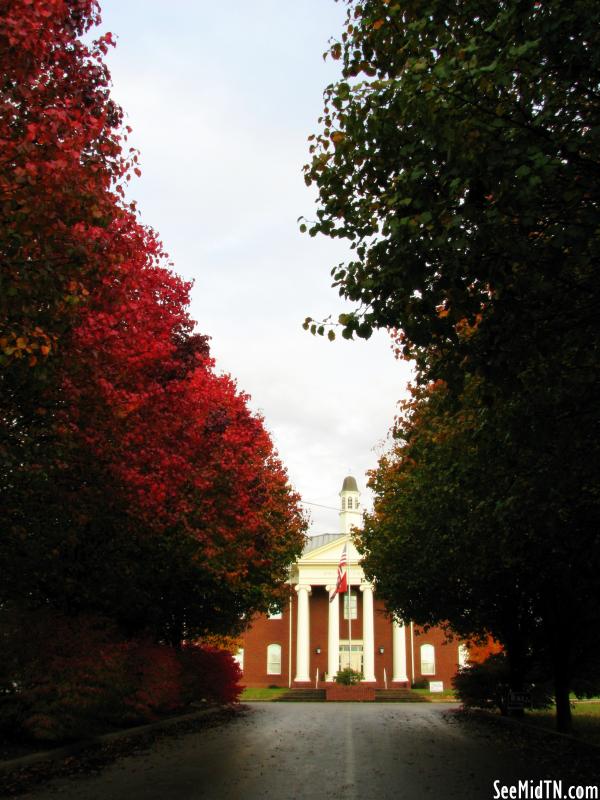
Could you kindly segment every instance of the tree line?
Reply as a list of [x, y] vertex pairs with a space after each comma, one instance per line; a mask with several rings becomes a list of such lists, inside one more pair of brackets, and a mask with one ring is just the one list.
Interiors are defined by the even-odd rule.
[[110, 32], [89, 43], [84, 37], [101, 19], [96, 0], [0, 1], [0, 255], [0, 507], [2, 512], [0, 611], [4, 658], [1, 671], [4, 694], [16, 686], [12, 657], [32, 629], [26, 621], [46, 619], [77, 638], [90, 619], [103, 620], [125, 641], [140, 638], [177, 649], [185, 642], [216, 634], [236, 634], [251, 615], [272, 605], [289, 563], [301, 552], [306, 522], [261, 418], [249, 410], [247, 397], [230, 377], [216, 373], [207, 336], [199, 333], [188, 312], [190, 286], [174, 273], [156, 233], [141, 223], [134, 202], [127, 200], [126, 184], [141, 170], [120, 110], [110, 96], [110, 76], [103, 58], [113, 43]]
[[[569, 691], [592, 692], [598, 688], [598, 624], [600, 620], [599, 469], [599, 208], [599, 8], [590, 1], [534, 3], [396, 3], [392, 0], [347, 0], [347, 20], [340, 40], [332, 40], [327, 55], [341, 62], [341, 79], [326, 88], [319, 132], [312, 136], [305, 180], [318, 188], [316, 219], [302, 222], [302, 230], [350, 241], [351, 258], [332, 269], [333, 286], [356, 307], [328, 329], [329, 336], [368, 338], [376, 327], [391, 330], [398, 356], [415, 362], [415, 384], [394, 425], [392, 446], [370, 478], [376, 504], [358, 537], [366, 571], [394, 613], [422, 624], [446, 624], [467, 638], [494, 635], [503, 645], [509, 661], [512, 687], [519, 690], [532, 674], [553, 681], [559, 729], [570, 729]], [[304, 325], [321, 334], [329, 327], [308, 317]]]

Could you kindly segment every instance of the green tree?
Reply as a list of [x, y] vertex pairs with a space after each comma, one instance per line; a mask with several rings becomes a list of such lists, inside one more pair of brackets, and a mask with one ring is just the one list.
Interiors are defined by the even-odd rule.
[[554, 685], [561, 728], [570, 726], [569, 688], [595, 673], [599, 652], [595, 632], [600, 622], [598, 572], [600, 565], [596, 536], [599, 519], [594, 486], [587, 479], [587, 458], [598, 459], [598, 448], [583, 450], [571, 424], [549, 436], [543, 425], [542, 399], [533, 395], [523, 407], [524, 397], [489, 405], [482, 403], [481, 390], [490, 391], [482, 379], [471, 379], [458, 400], [442, 381], [417, 390], [396, 430], [396, 444], [370, 478], [376, 497], [374, 512], [366, 517], [359, 541], [364, 567], [390, 608], [402, 617], [424, 624], [448, 624], [466, 639], [490, 630], [502, 643], [508, 653], [512, 687], [519, 690], [532, 667], [541, 665]]
[[[406, 3], [348, 0], [348, 20], [341, 42], [332, 43], [330, 55], [342, 60], [342, 80], [326, 88], [323, 127], [311, 145], [312, 162], [305, 167], [307, 183], [318, 187], [319, 207], [309, 232], [350, 239], [355, 256], [331, 272], [342, 296], [361, 305], [355, 312], [341, 316], [344, 336], [369, 336], [374, 327], [400, 328], [403, 333], [403, 352], [428, 366], [427, 346], [433, 343], [459, 363], [473, 351], [461, 345], [457, 325], [481, 318], [477, 350], [482, 363], [493, 348], [496, 368], [518, 371], [513, 347], [503, 350], [506, 329], [510, 325], [510, 343], [522, 335], [530, 346], [542, 340], [549, 328], [567, 329], [593, 317], [599, 295], [593, 269], [598, 257], [599, 147], [598, 102], [600, 9], [591, 2], [505, 3]], [[531, 329], [536, 325], [540, 332], [534, 341]]]
[[[363, 534], [368, 566], [392, 607], [422, 622], [447, 620], [461, 632], [489, 630], [510, 649], [515, 676], [528, 647], [543, 653], [555, 677], [559, 727], [569, 727], [568, 686], [595, 649], [590, 632], [598, 590], [598, 489], [599, 291], [596, 269], [599, 252], [599, 7], [589, 2], [427, 4], [389, 0], [348, 0], [348, 17], [341, 40], [332, 42], [329, 55], [342, 62], [342, 78], [326, 89], [322, 129], [313, 139], [305, 180], [319, 189], [318, 209], [308, 231], [350, 240], [352, 259], [331, 270], [336, 288], [357, 307], [339, 318], [343, 337], [369, 337], [374, 327], [396, 329], [399, 355], [416, 360], [419, 389], [443, 380], [441, 397], [417, 396], [415, 412], [399, 425], [400, 447], [373, 477], [379, 503]], [[416, 570], [411, 603], [403, 584], [408, 557]]]

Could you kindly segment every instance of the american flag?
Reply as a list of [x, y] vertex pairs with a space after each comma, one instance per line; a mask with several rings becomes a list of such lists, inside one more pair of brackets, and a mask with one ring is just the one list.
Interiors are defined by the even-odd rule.
[[331, 603], [338, 593], [345, 593], [348, 587], [347, 578], [347, 545], [345, 542], [339, 561], [337, 572], [337, 581], [335, 590], [330, 598]]

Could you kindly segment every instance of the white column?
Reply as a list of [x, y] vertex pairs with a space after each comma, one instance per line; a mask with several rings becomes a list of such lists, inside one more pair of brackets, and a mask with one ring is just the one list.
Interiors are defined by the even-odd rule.
[[297, 637], [296, 648], [296, 682], [310, 682], [310, 647], [309, 624], [309, 596], [312, 588], [308, 585], [303, 585], [299, 584], [294, 587], [298, 595]]
[[374, 663], [375, 659], [374, 648], [374, 620], [373, 597], [373, 589], [371, 585], [363, 584], [359, 587], [363, 595], [362, 613], [363, 621], [363, 670], [365, 682], [375, 682], [375, 678]]
[[[331, 602], [329, 602], [328, 629], [328, 680], [332, 681], [339, 669], [339, 596], [337, 593]], [[336, 589], [336, 584], [325, 586], [329, 596]]]
[[393, 673], [392, 682], [408, 682], [408, 678], [406, 670], [406, 631], [404, 622], [398, 621], [394, 617], [393, 624]]

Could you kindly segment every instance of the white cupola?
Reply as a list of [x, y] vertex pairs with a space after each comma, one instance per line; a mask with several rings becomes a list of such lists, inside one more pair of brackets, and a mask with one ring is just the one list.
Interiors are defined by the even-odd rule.
[[347, 534], [355, 527], [360, 527], [362, 522], [362, 511], [360, 507], [360, 494], [356, 480], [353, 476], [345, 476], [340, 494], [341, 502], [341, 506], [339, 514], [340, 520], [340, 533]]

